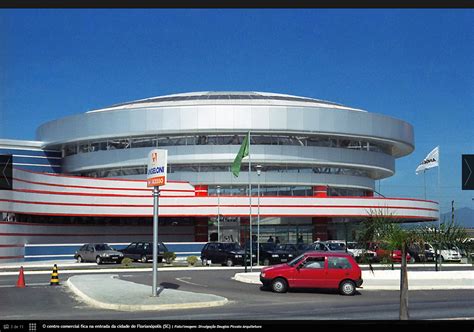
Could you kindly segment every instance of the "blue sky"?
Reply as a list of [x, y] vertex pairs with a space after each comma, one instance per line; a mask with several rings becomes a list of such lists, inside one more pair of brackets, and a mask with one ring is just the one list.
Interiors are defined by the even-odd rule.
[[473, 207], [474, 191], [461, 191], [461, 154], [474, 154], [474, 11], [470, 9], [104, 9], [0, 9], [0, 138], [35, 140], [35, 129], [44, 122], [121, 102], [173, 93], [213, 90], [261, 91], [291, 94], [328, 100], [405, 120], [414, 126], [416, 149], [412, 154], [396, 161], [396, 175], [379, 183], [383, 195], [397, 197], [424, 197], [423, 176], [414, 174], [418, 163], [438, 144], [441, 148], [440, 185], [438, 189], [438, 168], [426, 172], [427, 198], [440, 201], [442, 212], [450, 209], [453, 198], [457, 207]]

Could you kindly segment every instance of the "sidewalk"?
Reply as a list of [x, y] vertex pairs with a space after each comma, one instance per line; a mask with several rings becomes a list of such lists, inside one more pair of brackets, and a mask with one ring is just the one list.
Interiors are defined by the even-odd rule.
[[[408, 271], [408, 287], [412, 290], [431, 290], [454, 289], [474, 289], [474, 271]], [[400, 290], [400, 270], [375, 270], [373, 275], [371, 271], [362, 271], [362, 277], [363, 281], [362, 290]], [[257, 284], [261, 284], [259, 277], [260, 272], [253, 272], [251, 273], [238, 273], [234, 275], [234, 280], [246, 283]]]
[[201, 308], [225, 305], [228, 301], [226, 298], [210, 294], [196, 293], [165, 288], [160, 288], [156, 297], [152, 297], [152, 287], [118, 279], [118, 275], [108, 274], [100, 275], [83, 275], [70, 277], [66, 283], [69, 288], [79, 297], [88, 304], [99, 308], [126, 311], [165, 310], [180, 309]]

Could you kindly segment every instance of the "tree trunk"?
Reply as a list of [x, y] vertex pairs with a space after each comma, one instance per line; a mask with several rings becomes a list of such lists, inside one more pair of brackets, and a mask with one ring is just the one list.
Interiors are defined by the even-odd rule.
[[406, 253], [407, 249], [405, 244], [403, 244], [401, 250], [401, 260], [400, 291], [400, 305], [399, 320], [409, 320], [408, 303], [408, 285], [407, 266]]

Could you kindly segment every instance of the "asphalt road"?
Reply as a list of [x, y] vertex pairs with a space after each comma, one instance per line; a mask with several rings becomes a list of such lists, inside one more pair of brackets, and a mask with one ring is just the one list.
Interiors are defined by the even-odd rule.
[[[144, 320], [305, 320], [398, 320], [399, 296], [398, 291], [368, 291], [360, 290], [354, 297], [340, 296], [336, 291], [313, 290], [309, 291], [295, 291], [284, 294], [277, 294], [267, 291], [262, 291], [258, 285], [241, 283], [230, 279], [238, 270], [196, 271], [159, 272], [159, 284], [165, 287], [194, 292], [215, 294], [228, 298], [230, 303], [222, 307], [154, 312], [123, 312], [93, 308], [85, 304], [75, 297], [64, 284], [67, 278], [73, 274], [60, 275], [61, 286], [49, 286], [49, 275], [28, 275], [26, 289], [14, 288], [17, 276], [0, 276], [0, 320], [127, 320], [131, 319]], [[410, 319], [474, 319], [474, 290], [459, 290], [433, 291], [409, 291]], [[124, 280], [150, 285], [152, 281], [151, 272], [124, 272], [119, 275]]]

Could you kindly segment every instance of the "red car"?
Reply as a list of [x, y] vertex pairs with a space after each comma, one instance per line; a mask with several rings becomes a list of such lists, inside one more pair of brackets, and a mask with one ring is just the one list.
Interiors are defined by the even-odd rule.
[[[370, 243], [369, 245], [369, 249], [375, 251], [376, 253], [378, 261], [384, 257], [388, 258], [392, 261], [397, 263], [401, 263], [402, 257], [401, 250], [398, 249], [392, 250], [388, 248], [388, 245], [382, 242], [383, 243]], [[406, 256], [407, 262], [411, 262], [411, 256], [407, 251]]]
[[263, 268], [260, 275], [260, 280], [265, 288], [271, 288], [274, 292], [281, 293], [285, 292], [290, 288], [321, 288], [338, 289], [342, 295], [354, 295], [356, 291], [356, 286], [360, 288], [363, 282], [360, 268], [352, 256], [348, 254], [344, 253], [314, 252], [306, 252], [288, 263]]

